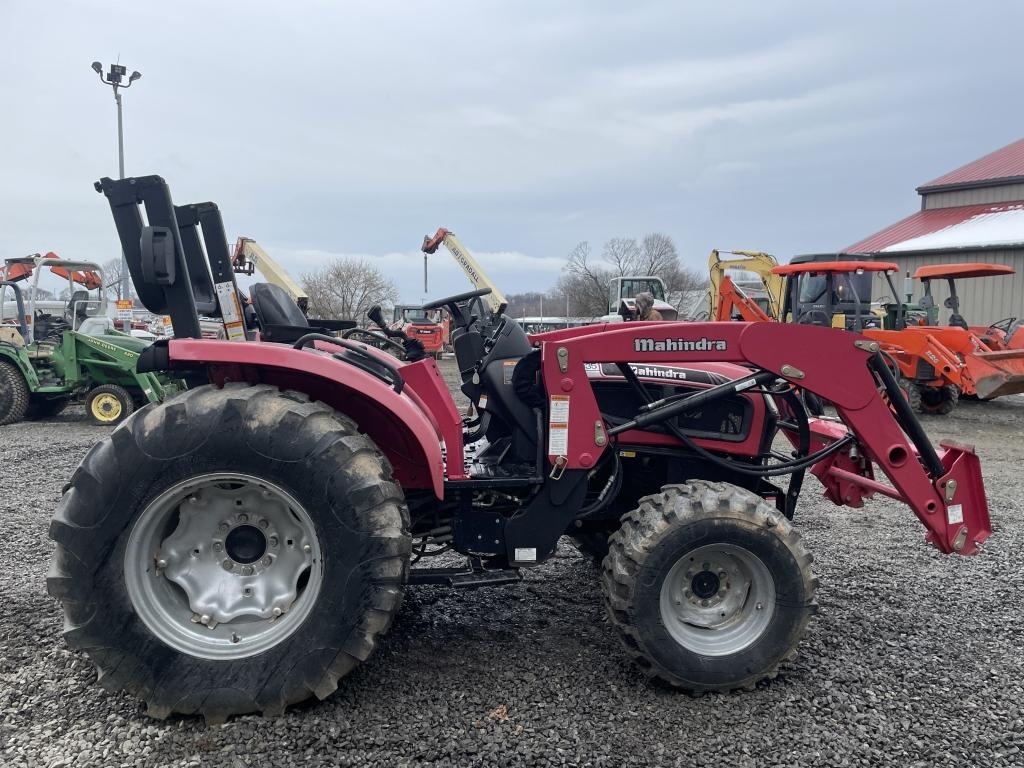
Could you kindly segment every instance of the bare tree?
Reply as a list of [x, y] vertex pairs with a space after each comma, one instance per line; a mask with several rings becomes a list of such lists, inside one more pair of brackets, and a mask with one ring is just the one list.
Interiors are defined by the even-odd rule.
[[578, 308], [574, 311], [583, 316], [602, 315], [607, 312], [608, 304], [609, 284], [612, 274], [608, 268], [592, 263], [589, 242], [581, 241], [568, 255], [563, 275], [558, 280], [556, 290], [561, 296], [570, 296], [570, 305]]
[[119, 300], [123, 298], [122, 293], [123, 284], [122, 277], [122, 260], [119, 258], [109, 260], [101, 265], [103, 280], [103, 289], [106, 293], [109, 299]]
[[398, 299], [398, 289], [394, 282], [367, 260], [354, 258], [336, 258], [319, 269], [302, 276], [301, 283], [309, 298], [309, 316], [336, 319], [354, 319], [363, 323], [367, 311], [374, 305], [393, 305]]
[[602, 251], [602, 258], [609, 266], [614, 276], [635, 275], [645, 275], [653, 273], [639, 271], [641, 264], [641, 252], [636, 240], [632, 238], [614, 238], [605, 242]]
[[679, 268], [679, 256], [674, 242], [670, 236], [660, 233], [651, 233], [643, 237], [639, 250], [639, 257], [635, 265], [639, 275], [657, 275], [665, 278], [665, 274]]

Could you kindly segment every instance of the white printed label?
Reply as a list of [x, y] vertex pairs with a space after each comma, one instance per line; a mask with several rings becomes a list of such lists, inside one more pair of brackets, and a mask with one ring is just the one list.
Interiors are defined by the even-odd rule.
[[537, 552], [536, 548], [516, 548], [514, 551], [514, 560], [518, 562], [536, 562], [537, 558]]
[[233, 282], [227, 281], [215, 285], [216, 291], [227, 338], [232, 341], [245, 340], [245, 332], [241, 308]]
[[549, 420], [549, 439], [548, 454], [556, 456], [568, 456], [568, 433], [570, 398], [568, 395], [552, 395], [550, 399]]
[[753, 380], [748, 380], [736, 384], [734, 388], [734, 392], [740, 392], [753, 386], [757, 383]]
[[487, 395], [481, 395], [478, 401], [478, 409], [482, 411], [486, 409], [488, 401]]
[[233, 283], [229, 281], [215, 284], [215, 286], [222, 317], [225, 325], [242, 321], [242, 317], [241, 310]]
[[963, 520], [963, 510], [961, 504], [950, 504], [947, 509], [948, 524], [950, 525], [962, 524]]

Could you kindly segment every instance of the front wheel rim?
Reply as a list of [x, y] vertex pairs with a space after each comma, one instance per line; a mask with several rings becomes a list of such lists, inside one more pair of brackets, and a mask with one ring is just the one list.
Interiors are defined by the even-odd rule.
[[136, 613], [151, 632], [164, 643], [190, 656], [212, 659], [240, 659], [261, 653], [283, 642], [305, 621], [316, 603], [323, 580], [321, 544], [311, 517], [297, 500], [281, 487], [253, 476], [235, 473], [215, 473], [190, 478], [167, 489], [147, 505], [132, 528], [125, 551], [124, 572], [127, 591]]
[[120, 416], [123, 409], [120, 400], [114, 395], [107, 393], [103, 393], [93, 398], [91, 405], [91, 411], [93, 416], [99, 421], [108, 422], [117, 420]]
[[776, 594], [775, 583], [770, 571], [760, 558], [748, 549], [732, 544], [712, 544], [695, 548], [679, 558], [669, 571], [662, 585], [660, 596], [660, 611], [663, 624], [674, 640], [689, 651], [707, 656], [724, 656], [738, 653], [750, 647], [761, 637], [774, 615]]

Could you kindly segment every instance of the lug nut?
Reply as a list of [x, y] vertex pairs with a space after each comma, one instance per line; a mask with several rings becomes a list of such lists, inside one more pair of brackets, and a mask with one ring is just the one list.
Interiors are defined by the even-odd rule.
[[237, 517], [238, 521], [244, 523], [248, 521], [248, 515], [244, 513], [240, 513]]
[[701, 601], [702, 608], [703, 607], [708, 607], [710, 603], [709, 604], [709, 600], [705, 599]]
[[216, 552], [222, 551], [223, 547], [223, 545], [219, 542], [214, 542], [213, 547], [214, 551], [218, 551]]
[[265, 530], [268, 529], [269, 525], [268, 521], [264, 519], [259, 521], [258, 525], [261, 529]]
[[270, 537], [269, 542], [268, 542], [270, 547], [276, 548], [278, 545], [278, 541], [277, 537]]
[[244, 566], [242, 570], [244, 575], [250, 575], [254, 572], [252, 566], [247, 565], [245, 566]]
[[306, 544], [304, 545], [303, 546], [303, 551], [307, 554], [311, 552], [311, 546], [310, 544]]
[[224, 559], [221, 564], [224, 570], [229, 571], [233, 571], [233, 562], [229, 559]]
[[272, 614], [275, 618], [281, 616], [283, 612], [281, 608], [275, 606], [272, 610]]
[[208, 625], [210, 621], [210, 616], [205, 614], [203, 614], [200, 618], [200, 623], [204, 625]]
[[271, 565], [272, 559], [269, 555], [263, 557], [261, 561], [262, 565], [267, 566]]
[[165, 569], [168, 565], [168, 560], [161, 558], [156, 561], [156, 565], [158, 569]]
[[218, 527], [220, 531], [227, 531], [229, 527], [229, 525], [225, 522], [221, 522]]

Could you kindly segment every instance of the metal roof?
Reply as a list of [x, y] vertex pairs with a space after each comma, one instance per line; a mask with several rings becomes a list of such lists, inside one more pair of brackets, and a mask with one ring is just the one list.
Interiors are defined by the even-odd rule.
[[[958, 246], [951, 237], [949, 245], [941, 246], [936, 242], [929, 246], [927, 242], [911, 243], [904, 248], [900, 244], [974, 221], [996, 218], [1000, 214], [1013, 214], [1015, 219], [1024, 206], [1022, 202], [1000, 204], [982, 204], [949, 208], [921, 210], [870, 236], [844, 249], [848, 253], [862, 254], [889, 251], [936, 250], [942, 248], [1004, 246], [1024, 243], [1024, 228], [1018, 237], [1000, 238], [1000, 242], [985, 242], [983, 237], [974, 242], [965, 241]], [[979, 227], [974, 235], [984, 235]]]
[[928, 192], [940, 189], [987, 186], [997, 183], [1005, 183], [1012, 180], [1024, 179], [1024, 138], [1021, 139], [937, 178], [917, 188], [917, 192]]

